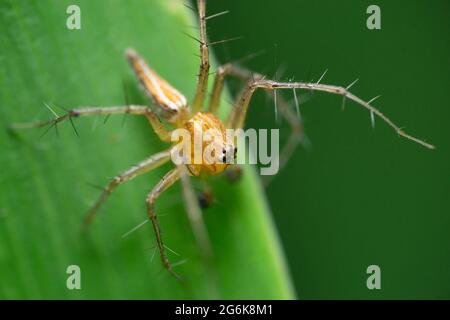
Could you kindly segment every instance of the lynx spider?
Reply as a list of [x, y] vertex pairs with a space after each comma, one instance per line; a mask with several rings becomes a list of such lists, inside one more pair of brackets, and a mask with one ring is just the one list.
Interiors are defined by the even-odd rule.
[[[207, 18], [205, 14], [206, 0], [197, 0], [200, 29], [200, 38], [196, 39], [199, 43], [201, 60], [196, 91], [191, 108], [189, 108], [186, 98], [157, 74], [133, 49], [127, 49], [126, 56], [136, 76], [153, 103], [158, 115], [148, 106], [137, 105], [102, 107], [85, 107], [73, 109], [61, 116], [56, 116], [53, 120], [35, 123], [20, 123], [10, 125], [14, 129], [38, 128], [51, 125], [80, 116], [126, 114], [139, 115], [147, 118], [151, 126], [161, 140], [167, 142], [171, 142], [171, 133], [160, 119], [179, 128], [198, 125], [204, 128], [215, 127], [222, 132], [226, 128], [243, 128], [252, 95], [258, 88], [262, 89], [276, 101], [276, 107], [291, 126], [291, 133], [280, 154], [280, 167], [284, 166], [294, 150], [303, 137], [303, 127], [296, 114], [282, 96], [277, 96], [277, 90], [284, 89], [293, 90], [297, 109], [298, 102], [295, 90], [320, 91], [343, 96], [344, 101], [349, 98], [369, 111], [372, 117], [376, 115], [396, 131], [399, 135], [432, 150], [434, 146], [406, 133], [376, 108], [371, 105], [372, 100], [367, 102], [350, 92], [349, 89], [352, 84], [346, 87], [323, 84], [316, 82], [280, 82], [267, 79], [261, 74], [244, 69], [233, 64], [224, 64], [217, 69], [207, 111], [202, 111], [207, 92], [210, 65], [209, 60], [209, 45], [206, 38], [206, 20], [220, 14], [213, 15]], [[189, 176], [212, 175], [237, 168], [226, 163], [215, 165], [177, 166], [165, 174], [148, 195], [146, 201], [148, 218], [152, 223], [162, 264], [164, 268], [178, 280], [183, 280], [173, 269], [173, 265], [169, 262], [154, 204], [158, 197], [177, 181], [181, 180], [188, 214], [198, 244], [202, 252], [205, 262], [210, 263], [212, 252], [208, 234], [201, 215], [201, 210], [191, 186]], [[112, 192], [120, 185], [170, 161], [170, 148], [142, 161], [113, 178], [84, 218], [84, 225], [90, 224], [98, 210]], [[227, 119], [223, 121], [218, 118], [217, 114], [226, 77], [235, 77], [245, 81], [246, 85], [239, 94]]]

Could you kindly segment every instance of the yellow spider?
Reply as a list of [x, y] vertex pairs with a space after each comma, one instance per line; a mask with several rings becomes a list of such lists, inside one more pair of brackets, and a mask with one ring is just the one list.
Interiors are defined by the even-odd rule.
[[[291, 135], [280, 154], [280, 166], [284, 165], [294, 149], [301, 140], [303, 131], [301, 123], [295, 113], [281, 96], [277, 97], [276, 90], [281, 89], [293, 90], [295, 100], [298, 104], [295, 90], [321, 91], [341, 95], [345, 99], [352, 100], [383, 120], [401, 136], [433, 150], [434, 146], [407, 134], [377, 109], [370, 105], [371, 101], [367, 102], [348, 91], [351, 85], [346, 87], [317, 83], [295, 82], [279, 82], [266, 79], [263, 75], [240, 68], [232, 64], [221, 65], [217, 70], [207, 112], [203, 107], [206, 95], [210, 68], [208, 43], [206, 37], [205, 0], [198, 0], [198, 12], [200, 23], [200, 54], [201, 60], [195, 97], [190, 108], [185, 97], [163, 79], [131, 48], [126, 51], [127, 59], [144, 89], [153, 102], [153, 107], [133, 105], [108, 107], [88, 107], [72, 109], [64, 115], [46, 122], [14, 124], [10, 126], [15, 129], [36, 128], [56, 124], [65, 120], [80, 116], [95, 115], [127, 114], [140, 115], [147, 118], [155, 132], [162, 141], [171, 142], [171, 133], [160, 119], [178, 128], [184, 128], [194, 136], [196, 130], [206, 131], [211, 128], [220, 133], [215, 136], [214, 144], [223, 146], [223, 153], [217, 155], [217, 161], [210, 163], [203, 161], [199, 164], [192, 161], [185, 165], [179, 165], [167, 172], [148, 195], [146, 200], [148, 217], [152, 223], [162, 264], [176, 279], [182, 279], [174, 270], [168, 259], [160, 228], [154, 206], [156, 199], [173, 184], [178, 180], [182, 181], [188, 214], [193, 226], [196, 239], [207, 262], [211, 254], [211, 248], [207, 231], [203, 222], [197, 200], [190, 186], [189, 175], [196, 176], [215, 175], [235, 167], [225, 159], [235, 159], [236, 153], [235, 141], [227, 141], [224, 130], [243, 128], [252, 95], [260, 87], [274, 98], [281, 115], [288, 121], [292, 129]], [[99, 198], [89, 211], [84, 222], [88, 225], [107, 198], [118, 186], [171, 160], [171, 148], [151, 156], [113, 178], [103, 191]], [[226, 76], [233, 76], [244, 80], [246, 84], [237, 98], [230, 114], [225, 121], [220, 120], [217, 114]]]

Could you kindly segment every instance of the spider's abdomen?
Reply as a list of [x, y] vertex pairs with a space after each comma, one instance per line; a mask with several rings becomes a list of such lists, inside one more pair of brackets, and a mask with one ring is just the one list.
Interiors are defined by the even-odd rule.
[[145, 62], [133, 49], [127, 49], [126, 54], [131, 66], [146, 92], [154, 103], [159, 115], [161, 116], [170, 123], [177, 125], [184, 122], [189, 115], [186, 98], [177, 90], [161, 77], [151, 68]]
[[184, 126], [190, 135], [190, 163], [186, 165], [191, 174], [197, 176], [201, 174], [202, 172], [213, 175], [221, 173], [228, 167], [231, 160], [234, 160], [234, 146], [233, 139], [227, 139], [225, 127], [221, 120], [217, 118], [214, 114], [207, 112], [199, 112], [186, 122]]

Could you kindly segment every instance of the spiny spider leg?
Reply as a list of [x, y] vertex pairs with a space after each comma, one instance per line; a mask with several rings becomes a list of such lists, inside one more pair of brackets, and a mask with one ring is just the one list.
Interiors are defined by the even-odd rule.
[[206, 37], [206, 29], [205, 6], [205, 0], [197, 0], [200, 28], [200, 37], [199, 41], [200, 45], [200, 57], [201, 61], [199, 70], [197, 87], [194, 99], [192, 105], [192, 113], [195, 114], [202, 110], [203, 105], [207, 88], [208, 79], [209, 75], [209, 70], [210, 66], [209, 59], [208, 45]]
[[268, 90], [287, 89], [302, 89], [326, 92], [339, 95], [354, 101], [379, 117], [397, 132], [398, 135], [410, 140], [430, 149], [434, 149], [434, 146], [406, 133], [381, 112], [370, 104], [347, 90], [346, 88], [338, 86], [315, 83], [293, 82], [278, 82], [270, 80], [259, 79], [248, 82], [247, 87], [242, 92], [232, 114], [230, 124], [232, 128], [242, 128], [251, 98], [256, 89], [260, 88]]
[[142, 115], [147, 117], [152, 127], [162, 141], [170, 141], [170, 133], [164, 126], [159, 119], [153, 112], [153, 111], [146, 106], [130, 105], [126, 106], [98, 107], [83, 107], [70, 110], [65, 114], [61, 116], [57, 116], [55, 119], [41, 122], [19, 123], [11, 124], [10, 129], [27, 129], [38, 128], [50, 125], [56, 125], [60, 122], [81, 116], [105, 115], [122, 114]]
[[170, 149], [165, 151], [155, 154], [126, 170], [112, 179], [110, 183], [104, 188], [102, 193], [96, 202], [91, 208], [88, 212], [84, 220], [84, 227], [86, 228], [92, 221], [101, 205], [105, 202], [110, 194], [120, 185], [138, 176], [148, 172], [162, 165], [170, 160]]
[[154, 231], [156, 237], [157, 245], [160, 255], [162, 263], [165, 269], [174, 276], [177, 280], [181, 281], [182, 279], [173, 269], [168, 259], [166, 252], [166, 248], [163, 242], [161, 230], [158, 222], [156, 213], [154, 209], [154, 204], [157, 198], [180, 178], [180, 172], [178, 168], [174, 168], [167, 173], [165, 175], [157, 184], [148, 195], [146, 200], [147, 206], [147, 210], [148, 216], [152, 223]]
[[[217, 69], [216, 75], [211, 96], [209, 103], [209, 111], [216, 114], [220, 103], [220, 98], [224, 87], [225, 77], [228, 76], [233, 76], [248, 82], [252, 82], [265, 79], [263, 75], [259, 74], [232, 64], [225, 64]], [[288, 122], [291, 128], [291, 133], [287, 141], [281, 151], [279, 161], [280, 169], [282, 169], [288, 161], [299, 142], [303, 140], [304, 134], [303, 126], [300, 120], [284, 98], [281, 96], [277, 96], [277, 106], [281, 114]], [[232, 127], [231, 120], [235, 111], [232, 111], [230, 114], [226, 124], [228, 128]], [[271, 90], [265, 90], [266, 94], [274, 98], [273, 91]], [[266, 186], [270, 181], [270, 176], [265, 176], [264, 182]]]

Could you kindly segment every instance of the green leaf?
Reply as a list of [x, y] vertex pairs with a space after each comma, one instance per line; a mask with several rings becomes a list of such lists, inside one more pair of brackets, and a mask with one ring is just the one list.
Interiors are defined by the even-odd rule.
[[[185, 36], [183, 30], [195, 35], [196, 16], [179, 1], [67, 1], [57, 0], [25, 1], [3, 0], [0, 5], [0, 123], [0, 151], [0, 297], [9, 299], [64, 298], [210, 298], [200, 254], [183, 207], [180, 185], [176, 185], [161, 197], [156, 207], [167, 245], [181, 256], [170, 254], [171, 262], [187, 259], [186, 263], [176, 268], [187, 280], [187, 287], [181, 285], [162, 269], [157, 252], [154, 259], [154, 235], [149, 223], [127, 236], [121, 236], [146, 219], [145, 196], [171, 165], [167, 165], [119, 187], [102, 208], [87, 235], [80, 232], [81, 221], [86, 211], [100, 193], [89, 184], [104, 186], [111, 177], [133, 164], [169, 146], [160, 142], [145, 120], [137, 117], [112, 116], [105, 125], [102, 118], [86, 118], [74, 119], [80, 138], [75, 135], [70, 123], [60, 123], [57, 136], [54, 129], [42, 136], [42, 130], [36, 129], [11, 133], [5, 129], [9, 123], [49, 119], [54, 116], [44, 106], [44, 102], [68, 109], [80, 106], [100, 106], [123, 105], [127, 102], [147, 103], [124, 59], [124, 48], [133, 47], [145, 57], [149, 64], [191, 100], [194, 94], [198, 64], [197, 43]], [[282, 251], [258, 177], [252, 168], [245, 168], [243, 179], [238, 184], [231, 184], [220, 177], [212, 178], [217, 204], [204, 212], [214, 251], [214, 261], [218, 276], [219, 296], [223, 298], [294, 298]], [[72, 3], [81, 7], [81, 30], [66, 29], [67, 8]], [[78, 265], [81, 269], [81, 290], [67, 290], [68, 265]]]

